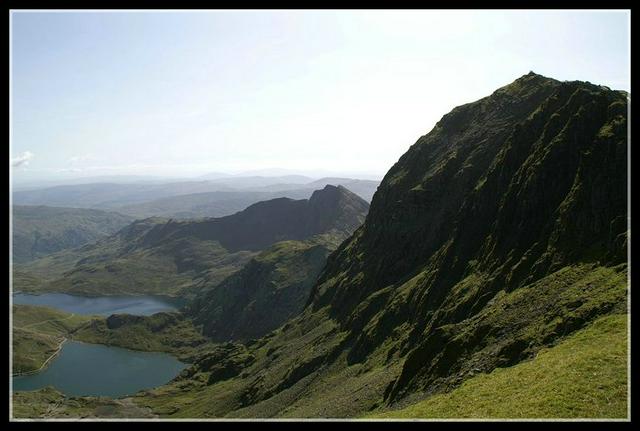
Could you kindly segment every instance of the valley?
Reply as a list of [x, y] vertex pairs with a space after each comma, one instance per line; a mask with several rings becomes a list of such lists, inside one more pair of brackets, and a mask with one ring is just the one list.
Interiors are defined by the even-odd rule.
[[[120, 197], [118, 212], [143, 216], [93, 239], [14, 262], [12, 290], [25, 300], [13, 302], [13, 364], [18, 373], [37, 371], [50, 359], [33, 385], [14, 386], [13, 407], [16, 417], [294, 418], [624, 418], [627, 414], [627, 337], [629, 280], [627, 206], [627, 93], [580, 81], [559, 81], [530, 72], [480, 100], [455, 107], [396, 162], [368, 197], [373, 185], [363, 180], [285, 178], [276, 178], [258, 187], [256, 178], [244, 180], [252, 199], [221, 200], [220, 212], [198, 212], [226, 192], [205, 187], [231, 187], [230, 179], [176, 186], [186, 193], [176, 196], [156, 185], [143, 185], [136, 193], [158, 199], [139, 203], [135, 194]], [[73, 370], [79, 360], [103, 365], [105, 380], [125, 379], [130, 372], [144, 379], [126, 388], [107, 388], [101, 393], [82, 390], [49, 379], [46, 369]], [[108, 194], [85, 198], [83, 186], [59, 186], [54, 190], [21, 191], [16, 202], [57, 205], [81, 202], [107, 209], [122, 190], [112, 186]], [[115, 365], [144, 360], [148, 374], [135, 366]], [[307, 195], [297, 195], [301, 184], [317, 187]]]

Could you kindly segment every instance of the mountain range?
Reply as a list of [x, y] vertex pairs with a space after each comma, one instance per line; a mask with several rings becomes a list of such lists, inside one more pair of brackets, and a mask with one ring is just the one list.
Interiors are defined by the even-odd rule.
[[253, 176], [249, 177], [226, 177], [207, 180], [170, 182], [144, 181], [125, 183], [107, 182], [61, 185], [50, 187], [25, 190], [16, 190], [12, 195], [13, 205], [48, 206], [98, 209], [112, 211], [138, 218], [143, 218], [156, 216], [186, 219], [201, 217], [222, 217], [242, 210], [254, 203], [279, 197], [288, 197], [294, 199], [307, 199], [316, 190], [328, 185], [342, 185], [366, 200], [370, 201], [380, 181], [345, 178], [328, 178], [314, 179], [302, 176], [287, 175], [276, 177]]
[[[385, 175], [369, 205], [344, 187], [328, 186], [304, 201], [281, 198], [255, 204], [228, 217], [183, 221], [153, 218], [134, 222], [113, 235], [89, 245], [36, 260], [23, 268], [33, 277], [59, 274], [36, 289], [84, 293], [159, 293], [189, 297], [190, 301], [182, 314], [215, 343], [194, 355], [192, 365], [168, 384], [134, 394], [130, 402], [163, 417], [180, 418], [362, 417], [416, 411], [438, 404], [434, 400], [468, 393], [459, 404], [478, 406], [482, 401], [467, 392], [481, 377], [495, 383], [497, 376], [529, 367], [527, 382], [545, 382], [534, 389], [544, 394], [544, 406], [564, 412], [601, 409], [626, 397], [626, 384], [602, 383], [599, 372], [608, 363], [622, 363], [628, 288], [628, 220], [627, 216], [628, 94], [586, 82], [554, 80], [531, 72], [477, 101], [457, 107], [443, 117], [430, 132], [420, 137]], [[605, 362], [571, 361], [594, 351], [608, 337], [617, 343]], [[127, 347], [126, 330], [141, 324], [117, 317], [118, 323], [104, 332]], [[542, 376], [570, 373], [567, 395]], [[516, 414], [524, 402], [514, 395], [499, 401]], [[627, 382], [622, 365], [608, 382]], [[576, 365], [572, 370], [561, 369], [564, 362]], [[534, 394], [527, 386], [518, 393]]]

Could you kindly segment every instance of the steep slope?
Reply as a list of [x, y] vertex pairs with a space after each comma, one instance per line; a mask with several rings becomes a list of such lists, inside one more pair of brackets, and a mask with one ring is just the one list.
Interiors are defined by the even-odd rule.
[[116, 213], [97, 210], [40, 206], [12, 206], [13, 261], [18, 263], [32, 260], [58, 251], [77, 247], [90, 243], [114, 233], [134, 220], [132, 217]]
[[627, 94], [583, 82], [561, 82], [530, 73], [479, 101], [456, 108], [413, 145], [388, 172], [374, 196], [366, 222], [330, 256], [302, 314], [262, 338], [229, 350], [253, 358], [244, 367], [220, 376], [213, 365], [232, 361], [221, 352], [196, 364], [176, 382], [135, 398], [137, 403], [153, 408], [158, 414], [177, 417], [212, 416], [266, 417], [335, 417], [359, 415], [378, 406], [412, 402], [456, 387], [473, 375], [516, 364], [589, 324], [602, 315], [626, 312], [627, 274], [626, 256], [627, 244]]
[[28, 291], [55, 291], [89, 295], [138, 294], [190, 295], [207, 286], [213, 286], [242, 267], [255, 254], [275, 243], [284, 240], [303, 240], [316, 236], [328, 240], [349, 236], [363, 221], [369, 206], [364, 201], [343, 188], [329, 186], [313, 193], [309, 200], [276, 199], [255, 204], [243, 211], [227, 217], [186, 221], [178, 221], [155, 218], [136, 221], [104, 240], [70, 251], [62, 252], [17, 268], [20, 276], [15, 279], [14, 289]]
[[[482, 100], [456, 108], [436, 125], [433, 131], [418, 141], [387, 174], [372, 205], [366, 225], [333, 256], [314, 294], [313, 309], [331, 303], [333, 316], [351, 329], [362, 328], [349, 358], [359, 362], [399, 325], [409, 323], [408, 336], [398, 345], [399, 354], [408, 354], [400, 377], [386, 395], [392, 400], [409, 390], [430, 388], [436, 379], [460, 366], [491, 337], [491, 328], [474, 328], [466, 340], [457, 337], [466, 320], [482, 311], [499, 292], [511, 292], [576, 262], [616, 263], [626, 261], [626, 158], [627, 152], [626, 95], [587, 83], [555, 81], [530, 73]], [[504, 340], [504, 359], [497, 358], [487, 366], [516, 362], [529, 353], [530, 338]], [[557, 333], [574, 330], [590, 319], [574, 320], [561, 309]], [[459, 323], [458, 332], [437, 329]], [[554, 339], [554, 331], [548, 332], [547, 343]], [[612, 305], [602, 304], [602, 312]]]
[[187, 313], [194, 317], [194, 322], [203, 327], [203, 333], [214, 341], [245, 340], [262, 336], [270, 332], [301, 312], [309, 293], [325, 263], [328, 254], [338, 246], [321, 240], [312, 239], [305, 241], [285, 241], [277, 243], [252, 259], [239, 271], [226, 279], [216, 286], [200, 294], [191, 304]]
[[627, 364], [627, 318], [623, 315], [611, 315], [599, 319], [587, 328], [578, 331], [556, 346], [542, 350], [532, 361], [525, 361], [513, 367], [495, 370], [489, 374], [481, 374], [468, 380], [460, 387], [447, 394], [440, 394], [401, 410], [378, 413], [372, 417], [395, 418], [534, 418], [623, 418], [627, 416], [626, 394], [628, 385]]

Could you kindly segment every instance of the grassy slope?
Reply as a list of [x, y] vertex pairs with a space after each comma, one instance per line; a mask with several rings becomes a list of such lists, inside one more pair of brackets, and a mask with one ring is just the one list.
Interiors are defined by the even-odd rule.
[[423, 401], [400, 410], [377, 413], [369, 416], [376, 418], [627, 418], [627, 316], [623, 313], [600, 318], [588, 327], [577, 332], [555, 346], [540, 351], [535, 359], [507, 368], [496, 369], [491, 374], [480, 374], [466, 381], [458, 388], [448, 393], [435, 395]]
[[181, 360], [188, 362], [192, 361], [194, 357], [212, 347], [211, 343], [201, 335], [199, 330], [194, 327], [190, 320], [177, 313], [162, 313], [146, 316], [116, 315], [120, 323], [109, 325], [113, 317], [106, 319], [96, 319], [81, 328], [74, 334], [74, 338], [85, 342], [109, 345], [135, 350], [163, 352], [175, 355]]
[[[349, 341], [333, 320], [326, 317], [326, 308], [311, 314], [308, 308], [303, 314], [265, 337], [248, 346], [248, 352], [256, 359], [238, 375], [221, 379], [211, 379], [210, 371], [205, 368], [196, 370], [192, 375], [135, 397], [136, 403], [151, 408], [160, 416], [173, 417], [348, 417], [361, 416], [372, 409], [387, 405], [384, 400], [385, 389], [398, 378], [404, 363], [392, 353], [404, 336], [401, 330], [376, 350], [363, 362], [348, 362], [348, 351], [342, 347]], [[479, 369], [490, 373], [496, 365], [505, 367], [505, 363], [493, 359], [514, 344], [524, 340], [528, 346], [523, 358], [534, 355], [546, 346], [554, 344], [589, 324], [600, 316], [624, 312], [626, 308], [626, 265], [611, 268], [583, 265], [564, 268], [525, 288], [502, 294], [471, 321], [461, 322], [459, 328], [451, 325], [446, 329], [457, 333], [461, 342], [475, 333], [475, 328], [491, 328], [486, 345], [463, 354], [466, 359], [462, 368], [450, 370], [450, 377], [442, 381], [442, 388], [452, 390]], [[418, 398], [404, 400], [408, 403], [423, 399], [427, 394], [419, 394]]]
[[200, 241], [188, 238], [182, 241], [172, 242], [152, 248], [143, 248], [122, 252], [127, 244], [119, 238], [112, 237], [92, 245], [72, 250], [65, 250], [29, 263], [14, 266], [14, 290], [32, 293], [47, 292], [59, 292], [85, 296], [106, 295], [138, 295], [153, 294], [173, 296], [180, 295], [187, 295], [198, 286], [197, 282], [214, 284], [239, 269], [256, 253], [244, 251], [230, 253], [214, 241]]
[[14, 305], [13, 310], [13, 368], [15, 373], [27, 373], [40, 369], [45, 361], [58, 350], [60, 343], [72, 333], [93, 318], [89, 316], [84, 316], [67, 313], [46, 307], [23, 305]]
[[[381, 411], [365, 416], [370, 419], [465, 418], [625, 418], [627, 414], [627, 315], [615, 314], [601, 318], [552, 347], [541, 350], [535, 359], [507, 368], [496, 369], [492, 373], [476, 375], [451, 392], [439, 394], [400, 410]], [[51, 389], [16, 394], [14, 415], [20, 417], [41, 416], [48, 413], [58, 417], [114, 416], [119, 417], [149, 417], [150, 410], [140, 405], [154, 405], [151, 396], [144, 402], [136, 403], [137, 408], [123, 409], [121, 400], [100, 399], [88, 397], [65, 399], [63, 395]], [[165, 403], [156, 413], [180, 412], [175, 417], [195, 417], [208, 409], [215, 410], [218, 404], [228, 403], [228, 393], [234, 391], [236, 386], [231, 379], [212, 387], [182, 382], [183, 393], [174, 397], [172, 405]], [[334, 399], [324, 398], [323, 402], [339, 402], [343, 391], [338, 386], [334, 392], [321, 394], [326, 397], [332, 395]], [[206, 398], [197, 396], [202, 390], [207, 394]]]
[[13, 206], [13, 257], [15, 262], [25, 262], [65, 249], [77, 247], [97, 240], [114, 233], [132, 221], [132, 217], [116, 213], [90, 209], [49, 207], [45, 206]]

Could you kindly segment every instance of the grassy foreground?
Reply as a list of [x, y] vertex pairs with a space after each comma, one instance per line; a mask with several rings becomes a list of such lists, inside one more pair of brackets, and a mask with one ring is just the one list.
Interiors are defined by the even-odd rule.
[[87, 418], [151, 418], [156, 417], [149, 410], [133, 404], [130, 398], [114, 399], [106, 397], [68, 397], [51, 387], [46, 387], [39, 390], [33, 391], [17, 392], [13, 394], [13, 418], [21, 419], [36, 418], [40, 419], [59, 418], [72, 418], [76, 419]]
[[571, 418], [627, 418], [627, 315], [617, 314], [600, 318], [587, 328], [579, 331], [553, 347], [540, 351], [535, 359], [507, 368], [496, 369], [492, 373], [478, 375], [466, 381], [458, 388], [448, 393], [436, 395], [401, 410], [374, 413], [370, 418]]

